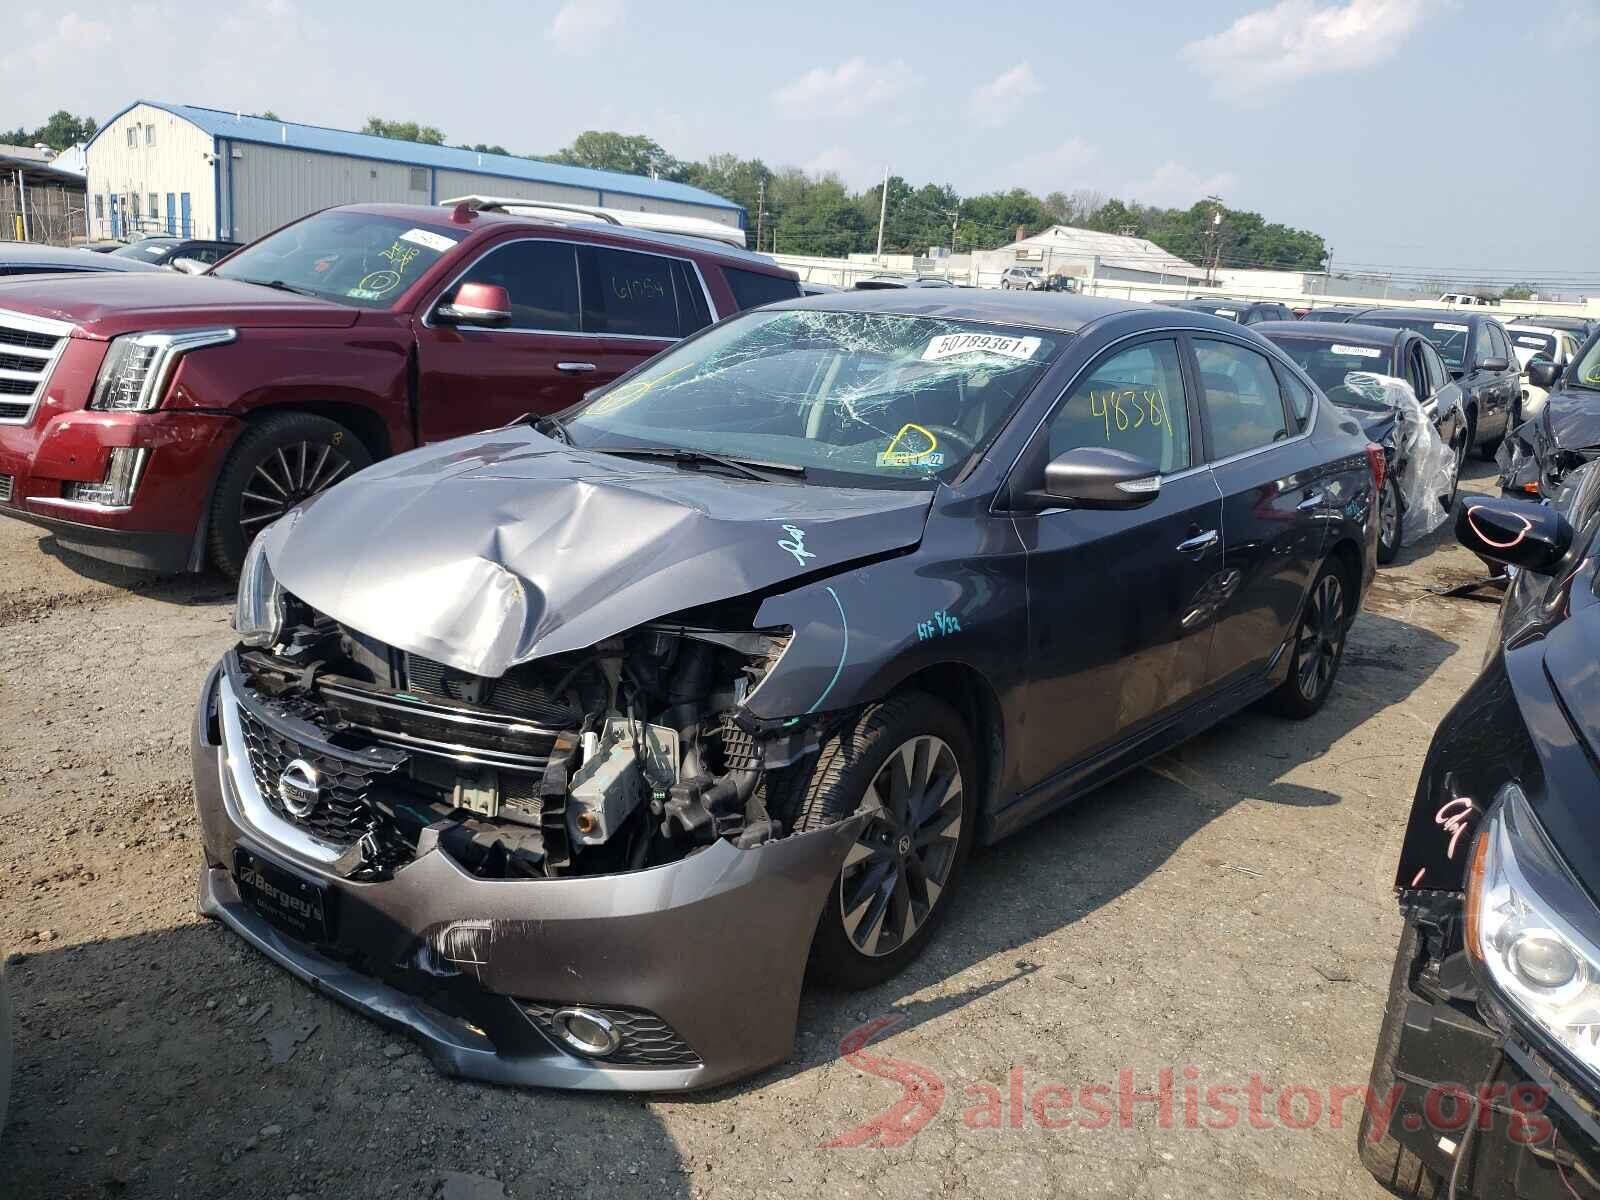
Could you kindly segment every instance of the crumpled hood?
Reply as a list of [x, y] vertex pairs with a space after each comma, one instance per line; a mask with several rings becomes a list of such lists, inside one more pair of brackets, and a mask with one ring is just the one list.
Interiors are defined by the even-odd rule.
[[1551, 393], [1539, 418], [1546, 434], [1554, 445], [1563, 449], [1578, 450], [1600, 446], [1600, 393], [1585, 390], [1565, 389]]
[[665, 614], [771, 587], [784, 581], [917, 544], [934, 494], [923, 490], [844, 489], [794, 483], [767, 483], [576, 450], [524, 428], [508, 428], [427, 448], [379, 464], [314, 499], [263, 534], [267, 558], [282, 587], [341, 623], [397, 647], [481, 676], [498, 676], [519, 662], [588, 646]]

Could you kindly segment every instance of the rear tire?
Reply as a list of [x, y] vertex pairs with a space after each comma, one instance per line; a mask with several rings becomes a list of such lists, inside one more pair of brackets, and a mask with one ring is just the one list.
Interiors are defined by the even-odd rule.
[[[1396, 1195], [1413, 1200], [1431, 1200], [1444, 1194], [1446, 1180], [1433, 1172], [1391, 1135], [1387, 1128], [1374, 1140], [1370, 1108], [1364, 1107], [1357, 1134], [1358, 1154], [1363, 1164], [1379, 1183]], [[1417, 952], [1418, 934], [1415, 926], [1408, 920], [1403, 928], [1392, 975], [1389, 995], [1378, 1037], [1370, 1081], [1372, 1093], [1384, 1102], [1395, 1083], [1395, 1067], [1404, 1020], [1410, 968]]]
[[226, 576], [239, 574], [248, 545], [257, 533], [293, 506], [371, 464], [372, 457], [363, 443], [345, 426], [308, 412], [274, 412], [251, 424], [238, 439], [219, 476], [212, 501], [208, 542], [211, 559]]
[[1306, 719], [1318, 712], [1326, 701], [1337, 675], [1354, 610], [1355, 593], [1341, 565], [1333, 558], [1325, 562], [1312, 584], [1296, 628], [1287, 679], [1267, 697], [1268, 707], [1277, 714], [1292, 719]]
[[1385, 482], [1380, 496], [1379, 535], [1377, 550], [1377, 562], [1386, 565], [1392, 563], [1397, 556], [1401, 541], [1401, 529], [1403, 517], [1398, 479], [1391, 475]]
[[825, 743], [815, 760], [780, 781], [769, 776], [768, 810], [786, 819], [796, 833], [827, 827], [882, 803], [882, 814], [869, 819], [829, 893], [813, 941], [809, 973], [819, 982], [853, 990], [877, 985], [901, 971], [923, 951], [947, 908], [971, 849], [977, 817], [978, 776], [971, 734], [959, 716], [945, 703], [923, 692], [900, 693], [872, 707]]

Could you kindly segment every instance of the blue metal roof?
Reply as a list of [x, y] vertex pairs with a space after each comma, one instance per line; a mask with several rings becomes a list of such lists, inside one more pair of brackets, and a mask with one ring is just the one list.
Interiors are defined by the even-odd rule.
[[207, 108], [138, 99], [100, 126], [89, 145], [132, 108], [143, 104], [183, 118], [212, 136], [248, 143], [266, 144], [436, 169], [462, 171], [510, 179], [569, 186], [610, 193], [681, 202], [744, 212], [743, 206], [709, 192], [680, 183], [508, 155], [484, 154], [469, 150], [404, 141], [373, 135], [268, 119]]

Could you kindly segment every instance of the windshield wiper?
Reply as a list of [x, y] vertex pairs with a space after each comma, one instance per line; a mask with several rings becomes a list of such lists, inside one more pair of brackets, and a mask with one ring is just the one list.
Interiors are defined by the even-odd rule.
[[675, 447], [648, 447], [594, 447], [597, 451], [618, 456], [667, 459], [683, 467], [692, 469], [703, 466], [718, 466], [754, 480], [767, 481], [769, 474], [778, 474], [796, 478], [805, 478], [806, 470], [803, 466], [730, 456], [698, 450]]
[[564, 423], [557, 417], [548, 415], [536, 416], [530, 413], [519, 418], [510, 424], [527, 424], [537, 432], [571, 446], [576, 446]]
[[314, 298], [320, 295], [315, 291], [286, 283], [282, 280], [262, 280], [239, 276], [223, 276], [237, 281]]

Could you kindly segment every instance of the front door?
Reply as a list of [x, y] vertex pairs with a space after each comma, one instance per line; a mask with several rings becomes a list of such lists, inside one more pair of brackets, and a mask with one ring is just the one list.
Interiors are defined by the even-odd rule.
[[1177, 339], [1156, 337], [1108, 352], [1060, 403], [1023, 461], [1042, 478], [1043, 463], [1075, 447], [1108, 446], [1141, 456], [1163, 474], [1157, 499], [1138, 509], [1115, 511], [1056, 509], [1014, 518], [1028, 552], [1030, 690], [1027, 702], [1027, 738], [1023, 755], [1027, 785], [1038, 783], [1067, 767], [1084, 762], [1184, 705], [1203, 685], [1213, 624], [1210, 596], [1222, 567], [1221, 498], [1210, 471], [1201, 465]]
[[165, 197], [166, 217], [166, 234], [175, 235], [177, 231], [176, 226], [177, 215], [176, 206], [176, 195], [168, 192]]
[[1192, 344], [1208, 451], [1222, 499], [1224, 575], [1207, 673], [1212, 687], [1225, 687], [1265, 672], [1292, 630], [1323, 548], [1325, 515], [1336, 502], [1327, 492], [1320, 459], [1300, 430], [1300, 416], [1285, 402], [1268, 356], [1243, 344], [1220, 339], [1194, 338]]
[[180, 195], [180, 214], [181, 220], [180, 235], [186, 237], [193, 236], [191, 194], [186, 192]]

